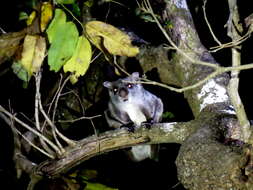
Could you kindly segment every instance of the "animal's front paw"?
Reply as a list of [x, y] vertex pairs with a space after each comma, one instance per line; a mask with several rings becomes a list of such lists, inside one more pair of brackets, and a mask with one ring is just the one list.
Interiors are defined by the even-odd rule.
[[151, 127], [154, 123], [153, 119], [149, 119], [146, 121], [141, 123], [141, 126], [143, 126], [148, 129], [152, 128]]
[[127, 124], [123, 124], [120, 128], [127, 128], [128, 131], [133, 133], [134, 131], [135, 133], [135, 128], [136, 128], [133, 122]]

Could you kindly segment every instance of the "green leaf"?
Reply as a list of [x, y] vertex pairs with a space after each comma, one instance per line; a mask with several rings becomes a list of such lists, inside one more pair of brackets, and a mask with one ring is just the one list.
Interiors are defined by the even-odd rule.
[[50, 43], [52, 43], [52, 42], [54, 38], [57, 34], [58, 30], [60, 26], [65, 24], [66, 22], [66, 14], [60, 9], [56, 9], [55, 11], [55, 15], [48, 28], [46, 32]]
[[167, 112], [169, 111], [165, 112], [164, 112], [162, 116], [162, 118], [169, 119], [171, 119], [175, 117], [175, 115], [171, 112]]
[[23, 66], [20, 62], [14, 62], [12, 65], [12, 69], [14, 73], [18, 76], [19, 79], [23, 80], [23, 81], [28, 83], [30, 79], [30, 77], [31, 77]]
[[81, 10], [79, 6], [79, 4], [75, 3], [73, 4], [72, 5], [72, 11], [71, 12], [75, 15], [79, 17], [81, 16]]
[[73, 55], [69, 61], [64, 65], [64, 72], [71, 72], [72, 74], [71, 78], [70, 79], [72, 83], [73, 84], [77, 82], [79, 76], [83, 76], [86, 72], [89, 66], [91, 59], [92, 53], [91, 46], [89, 42], [84, 36], [80, 36], [78, 41], [76, 49]]
[[22, 12], [19, 13], [19, 21], [28, 19], [28, 17], [29, 17], [27, 13], [22, 11]]
[[96, 183], [85, 182], [87, 183], [85, 189], [83, 190], [117, 190], [119, 189], [109, 187], [102, 184]]
[[94, 0], [86, 0], [84, 3], [85, 6], [89, 7], [89, 8], [93, 6], [94, 2]]
[[60, 9], [56, 9], [55, 17], [54, 18], [49, 27], [47, 31], [48, 37], [51, 44], [51, 45], [48, 51], [48, 63], [50, 67], [50, 70], [55, 70], [53, 71], [58, 72], [61, 68], [72, 56], [75, 50], [77, 44], [78, 36], [79, 36], [78, 31], [74, 23], [72, 22], [66, 22], [66, 17], [65, 13], [61, 10]]
[[64, 4], [71, 4], [75, 3], [75, 0], [56, 0], [57, 3]]

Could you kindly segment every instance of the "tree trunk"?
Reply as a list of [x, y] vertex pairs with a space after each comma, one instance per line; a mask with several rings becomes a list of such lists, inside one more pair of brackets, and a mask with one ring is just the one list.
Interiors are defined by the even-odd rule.
[[[184, 94], [190, 106], [195, 117], [195, 123], [197, 130], [190, 135], [182, 144], [176, 162], [178, 173], [178, 178], [185, 188], [195, 190], [206, 189], [204, 190], [217, 189], [252, 189], [252, 176], [245, 172], [245, 168], [248, 163], [248, 159], [245, 153], [245, 144], [239, 140], [240, 127], [236, 119], [235, 112], [231, 104], [227, 89], [229, 78], [227, 74], [222, 74], [208, 80], [202, 85], [187, 91]], [[185, 0], [173, 0], [167, 1], [166, 8], [163, 13], [163, 21], [169, 20], [172, 24], [173, 28], [167, 31], [170, 35], [177, 46], [190, 57], [196, 60], [205, 61], [215, 64], [218, 64], [206, 49], [201, 43], [194, 26], [193, 21]], [[177, 79], [182, 87], [190, 86], [202, 80], [216, 70], [211, 67], [192, 62], [185, 56], [178, 52], [168, 64], [173, 65], [173, 76], [178, 76]], [[170, 69], [161, 79], [166, 78], [166, 75], [172, 75]]]

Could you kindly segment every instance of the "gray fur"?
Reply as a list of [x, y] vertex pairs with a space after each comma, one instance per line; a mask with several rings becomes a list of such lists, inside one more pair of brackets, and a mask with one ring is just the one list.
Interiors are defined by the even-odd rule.
[[[160, 121], [163, 111], [163, 104], [160, 98], [151, 93], [143, 88], [142, 84], [133, 83], [133, 88], [127, 88], [128, 83], [123, 81], [130, 81], [135, 82], [139, 80], [139, 73], [135, 72], [129, 77], [112, 82], [107, 82], [109, 81], [104, 82], [104, 87], [108, 88], [110, 99], [108, 106], [108, 111], [106, 111], [106, 115], [108, 123], [111, 127], [117, 128], [123, 125], [123, 124], [127, 124], [133, 121], [136, 125], [138, 127], [142, 121], [137, 120], [144, 117], [141, 115], [145, 115], [145, 120], [152, 119], [155, 123]], [[127, 89], [128, 93], [127, 97], [121, 97], [119, 94], [120, 89]], [[131, 120], [132, 111], [139, 116], [135, 120]], [[118, 88], [118, 92], [116, 93], [113, 92], [113, 88]]]
[[[105, 113], [106, 118], [108, 123], [110, 127], [118, 128], [129, 123], [133, 122], [137, 128], [138, 127], [141, 126], [141, 123], [151, 119], [155, 123], [161, 121], [161, 117], [163, 112], [163, 104], [160, 98], [156, 96], [148, 91], [144, 89], [142, 85], [134, 82], [139, 81], [139, 72], [134, 72], [131, 76], [112, 82], [107, 81], [102, 84], [108, 89], [110, 98], [108, 105], [108, 109]], [[139, 161], [152, 156], [152, 148], [148, 148], [144, 145], [138, 145], [138, 148], [132, 148], [132, 153], [134, 160]], [[142, 149], [141, 146], [143, 146], [143, 150], [144, 151], [139, 151]], [[149, 151], [150, 152], [142, 152], [145, 151]], [[125, 82], [130, 81], [132, 82]]]

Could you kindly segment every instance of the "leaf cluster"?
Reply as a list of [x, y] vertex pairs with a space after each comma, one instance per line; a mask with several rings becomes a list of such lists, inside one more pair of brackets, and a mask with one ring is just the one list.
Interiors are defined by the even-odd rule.
[[[0, 53], [0, 63], [12, 57], [18, 53], [22, 55], [15, 58], [12, 65], [14, 73], [22, 80], [27, 83], [30, 81], [31, 77], [37, 73], [41, 68], [43, 64], [48, 64], [50, 71], [59, 72], [63, 71], [66, 73], [70, 73], [70, 80], [73, 84], [77, 82], [80, 76], [84, 76], [92, 60], [92, 44], [102, 52], [103, 52], [107, 59], [108, 54], [133, 57], [139, 53], [139, 49], [131, 44], [130, 37], [126, 34], [112, 25], [99, 21], [91, 21], [86, 23], [82, 23], [62, 4], [75, 4], [74, 0], [69, 1], [60, 0], [52, 4], [49, 2], [43, 2], [38, 10], [33, 12], [26, 18], [27, 28], [33, 28], [38, 25], [39, 32], [31, 32], [27, 30], [17, 33], [20, 36], [7, 34], [0, 37], [7, 41], [3, 44]], [[81, 24], [83, 31], [78, 30], [77, 24]], [[73, 18], [78, 22], [70, 21], [68, 18]], [[69, 17], [66, 13], [66, 10], [70, 15]], [[60, 4], [62, 8], [58, 8]]]

